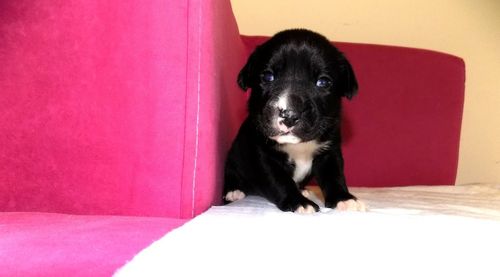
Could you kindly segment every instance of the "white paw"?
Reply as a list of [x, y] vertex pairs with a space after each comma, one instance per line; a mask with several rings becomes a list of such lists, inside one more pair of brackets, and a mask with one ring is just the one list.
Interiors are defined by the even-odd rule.
[[352, 199], [344, 201], [342, 201], [338, 202], [336, 208], [337, 210], [344, 211], [360, 211], [364, 212], [367, 211], [367, 207], [365, 203], [361, 201]]
[[309, 190], [305, 189], [301, 191], [302, 195], [307, 198], [311, 200], [310, 198], [311, 196], [311, 192]]
[[224, 198], [225, 198], [226, 201], [232, 202], [243, 199], [246, 196], [245, 193], [239, 190], [235, 190], [227, 193]]
[[300, 214], [311, 214], [316, 212], [316, 211], [314, 207], [310, 205], [306, 205], [304, 208], [304, 206], [300, 206], [293, 212]]

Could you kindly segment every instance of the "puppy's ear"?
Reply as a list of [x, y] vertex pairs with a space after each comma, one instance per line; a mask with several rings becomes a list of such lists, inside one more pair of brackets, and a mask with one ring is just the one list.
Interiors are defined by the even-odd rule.
[[347, 59], [343, 55], [340, 60], [340, 70], [339, 77], [337, 81], [338, 82], [337, 89], [341, 95], [346, 97], [350, 100], [354, 96], [357, 94], [358, 88], [358, 83], [351, 65]]
[[237, 82], [241, 89], [245, 91], [249, 88], [253, 77], [252, 76], [257, 58], [257, 48], [250, 56], [247, 61], [243, 68], [240, 71], [238, 75]]

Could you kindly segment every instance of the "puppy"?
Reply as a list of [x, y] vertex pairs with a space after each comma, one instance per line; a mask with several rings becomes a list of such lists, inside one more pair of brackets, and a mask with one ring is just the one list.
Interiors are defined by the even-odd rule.
[[252, 89], [248, 104], [248, 116], [242, 125], [228, 154], [225, 167], [223, 197], [226, 203], [238, 200], [250, 194], [263, 196], [276, 205], [280, 210], [302, 213], [312, 213], [319, 210], [318, 205], [308, 199], [304, 186], [314, 177], [322, 190], [326, 207], [355, 210], [365, 210], [364, 204], [358, 201], [348, 190], [343, 170], [344, 163], [341, 151], [341, 97], [350, 99], [356, 94], [358, 86], [355, 75], [349, 62], [324, 36], [308, 30], [294, 29], [280, 32], [255, 49], [238, 75], [238, 84], [243, 90]]

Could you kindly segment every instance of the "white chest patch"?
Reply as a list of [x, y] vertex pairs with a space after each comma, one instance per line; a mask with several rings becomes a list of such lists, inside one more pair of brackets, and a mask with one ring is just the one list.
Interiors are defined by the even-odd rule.
[[327, 142], [323, 143], [319, 143], [315, 140], [306, 142], [293, 144], [284, 144], [280, 146], [280, 150], [288, 154], [289, 160], [290, 162], [295, 164], [295, 169], [293, 175], [293, 179], [297, 184], [301, 181], [310, 173], [314, 156], [317, 153], [328, 148], [330, 144]]

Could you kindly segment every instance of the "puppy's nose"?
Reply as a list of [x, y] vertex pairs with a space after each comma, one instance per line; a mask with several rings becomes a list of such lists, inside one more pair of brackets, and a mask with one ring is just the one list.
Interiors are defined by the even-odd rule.
[[289, 128], [290, 128], [296, 125], [299, 119], [299, 117], [298, 113], [292, 110], [289, 109], [279, 110], [279, 115], [283, 120], [282, 119], [283, 124]]

